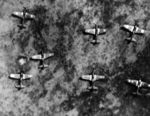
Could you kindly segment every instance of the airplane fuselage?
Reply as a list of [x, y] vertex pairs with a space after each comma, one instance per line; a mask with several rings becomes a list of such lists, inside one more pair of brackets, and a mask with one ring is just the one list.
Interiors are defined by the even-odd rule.
[[20, 74], [19, 84], [22, 85], [22, 83], [24, 75], [25, 74], [21, 73]]
[[98, 30], [99, 32], [98, 27], [96, 24], [95, 29], [95, 34], [97, 37], [98, 34]]
[[41, 60], [44, 61], [44, 52], [42, 51], [40, 52], [41, 56]]

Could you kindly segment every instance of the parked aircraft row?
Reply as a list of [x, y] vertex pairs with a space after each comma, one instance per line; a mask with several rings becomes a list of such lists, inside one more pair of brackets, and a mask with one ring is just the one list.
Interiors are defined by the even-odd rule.
[[[82, 75], [80, 78], [80, 80], [87, 81], [89, 81], [89, 85], [90, 85], [87, 89], [91, 91], [98, 90], [98, 87], [94, 86], [94, 82], [97, 81], [103, 80], [107, 78], [103, 75], [96, 75], [95, 72], [94, 74], [95, 70], [93, 70], [91, 75]], [[139, 91], [140, 88], [150, 88], [150, 84], [149, 84], [145, 82], [141, 81], [141, 79], [137, 80], [129, 79], [128, 78], [126, 82], [137, 87], [137, 88], [136, 92], [134, 92], [131, 94], [138, 95], [142, 95]]]
[[[128, 43], [132, 42], [136, 42], [136, 39], [134, 37], [135, 34], [141, 35], [145, 34], [145, 30], [144, 29], [140, 29], [138, 26], [138, 24], [136, 20], [134, 25], [123, 24], [125, 25], [121, 26], [121, 28], [127, 30], [130, 34], [129, 33], [129, 37], [126, 38], [126, 39]], [[90, 42], [94, 45], [101, 43], [97, 40], [97, 36], [100, 35], [105, 34], [106, 33], [106, 29], [103, 29], [99, 28], [97, 24], [95, 24], [95, 28], [87, 29], [85, 29], [85, 33], [88, 34], [94, 35], [93, 40]]]
[[[40, 62], [38, 67], [40, 70], [44, 70], [43, 69], [48, 67], [48, 65], [43, 62], [54, 55], [54, 53], [44, 53], [43, 50], [40, 52], [41, 53], [31, 56], [30, 60], [37, 61], [39, 61]], [[10, 74], [9, 78], [10, 77], [12, 79], [18, 80], [18, 86], [17, 84], [16, 88], [21, 89], [25, 88], [25, 87], [22, 83], [23, 80], [28, 80], [33, 77], [32, 75], [28, 74], [24, 74], [23, 71], [21, 71], [17, 74]]]
[[[138, 26], [138, 24], [136, 20], [134, 25], [123, 24], [125, 25], [121, 26], [121, 28], [127, 30], [130, 34], [128, 35], [130, 36], [125, 39], [129, 42], [128, 43], [132, 42], [136, 42], [136, 39], [134, 37], [135, 34], [139, 34], [141, 35], [145, 34], [145, 30], [144, 29], [140, 29]], [[25, 6], [22, 12], [15, 11], [12, 15], [13, 15], [13, 16], [21, 19], [21, 24], [17, 25], [21, 28], [26, 28], [25, 24], [24, 26], [25, 21], [30, 20], [36, 19], [36, 16], [32, 14], [31, 14], [28, 12], [26, 7]], [[90, 29], [85, 29], [85, 33], [88, 34], [94, 35], [93, 40], [90, 42], [94, 45], [98, 44], [100, 43], [97, 38], [98, 35], [101, 35], [106, 33], [106, 29], [102, 29], [96, 24], [95, 23], [95, 27]]]
[[[124, 24], [121, 28], [126, 30], [130, 33], [128, 38], [127, 36], [126, 41], [127, 39], [128, 43], [132, 42], [136, 42], [136, 39], [134, 37], [135, 34], [139, 34], [141, 35], [145, 34], [145, 30], [144, 29], [140, 29], [137, 22], [135, 20], [135, 24], [133, 25]], [[33, 20], [36, 19], [36, 16], [32, 14], [29, 13], [25, 7], [24, 8], [22, 12], [15, 12], [12, 14], [13, 16], [21, 19], [21, 23], [18, 26], [21, 28], [26, 28], [25, 23], [25, 22], [29, 20]], [[105, 79], [105, 76], [101, 75], [97, 75], [96, 76], [95, 71], [94, 69], [91, 75], [82, 75], [80, 79], [82, 80], [89, 81], [90, 85], [87, 89], [90, 90], [96, 90], [99, 88], [95, 86], [94, 87], [94, 82], [96, 81]], [[90, 29], [85, 29], [84, 33], [94, 35], [93, 40], [90, 42], [94, 45], [98, 44], [101, 42], [97, 39], [98, 35], [106, 34], [106, 29], [102, 29], [96, 24], [95, 23], [95, 27]], [[51, 53], [46, 54], [45, 52], [44, 54], [42, 50], [39, 54], [35, 55], [30, 58], [32, 60], [39, 61], [39, 65], [38, 68], [42, 70], [47, 67], [49, 66], [43, 62], [55, 54]], [[21, 71], [17, 74], [10, 74], [10, 78], [19, 80], [19, 85], [15, 87], [21, 89], [25, 87], [22, 83], [22, 80], [26, 80], [32, 78], [33, 76], [28, 74], [24, 74], [23, 71]], [[139, 95], [140, 95], [139, 90], [139, 88], [146, 87], [150, 87], [150, 84], [147, 83], [140, 80], [136, 80], [128, 79], [127, 82], [131, 84], [136, 86], [137, 87], [137, 91], [133, 93]]]

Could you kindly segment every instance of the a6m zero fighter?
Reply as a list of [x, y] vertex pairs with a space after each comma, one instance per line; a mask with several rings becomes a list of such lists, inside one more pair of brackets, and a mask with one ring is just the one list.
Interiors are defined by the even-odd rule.
[[125, 24], [121, 27], [124, 29], [128, 31], [129, 33], [130, 31], [130, 34], [128, 38], [125, 39], [130, 43], [131, 42], [136, 42], [136, 39], [134, 37], [135, 34], [141, 35], [145, 34], [145, 30], [144, 29], [140, 29], [138, 24], [136, 20], [134, 25], [131, 25]]
[[133, 94], [138, 95], [142, 95], [139, 91], [140, 88], [150, 88], [150, 84], [149, 84], [145, 82], [141, 81], [141, 78], [140, 80], [136, 80], [128, 79], [127, 81], [128, 83], [133, 85], [137, 87], [137, 91], [135, 92], [133, 92]]
[[28, 13], [26, 8], [25, 6], [22, 12], [20, 12], [16, 11], [12, 13], [12, 16], [16, 17], [21, 19], [21, 24], [17, 25], [21, 28], [26, 28], [25, 24], [24, 26], [25, 21], [35, 19], [35, 15]]
[[10, 74], [9, 78], [10, 77], [12, 79], [18, 80], [18, 85], [16, 86], [15, 87], [19, 89], [22, 89], [26, 87], [22, 84], [23, 79], [24, 80], [28, 80], [33, 77], [32, 75], [28, 74], [23, 74], [23, 72], [21, 70], [20, 73], [16, 74]]
[[80, 79], [85, 81], [89, 81], [90, 86], [87, 88], [87, 89], [91, 91], [99, 89], [97, 88], [99, 87], [97, 87], [92, 84], [96, 81], [100, 81], [99, 80], [105, 79], [105, 76], [100, 75], [96, 75], [94, 74], [95, 70], [93, 70], [91, 75], [82, 75]]
[[39, 54], [35, 55], [32, 56], [31, 59], [32, 60], [40, 61], [38, 68], [42, 70], [43, 69], [48, 67], [48, 65], [44, 64], [44, 61], [49, 58], [53, 56], [55, 54], [53, 53], [44, 53], [42, 49], [41, 52]]
[[92, 41], [90, 42], [94, 45], [99, 44], [100, 43], [97, 38], [98, 35], [105, 34], [106, 33], [106, 29], [103, 29], [99, 28], [97, 24], [95, 24], [95, 28], [87, 29], [85, 29], [85, 33], [88, 34], [94, 35], [94, 37]]

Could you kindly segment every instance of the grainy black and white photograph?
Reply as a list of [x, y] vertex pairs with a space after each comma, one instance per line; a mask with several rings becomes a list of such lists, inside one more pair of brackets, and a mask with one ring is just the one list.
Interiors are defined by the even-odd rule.
[[0, 116], [150, 116], [150, 0], [0, 0]]

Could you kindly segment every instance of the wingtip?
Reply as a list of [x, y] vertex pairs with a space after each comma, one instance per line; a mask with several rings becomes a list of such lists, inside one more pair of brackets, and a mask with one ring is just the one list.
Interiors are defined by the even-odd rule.
[[107, 30], [105, 29], [103, 29], [103, 31], [105, 34]]
[[54, 53], [50, 53], [49, 56], [54, 56]]
[[144, 30], [140, 31], [144, 34], [147, 32]]
[[19, 12], [15, 11], [11, 14], [14, 15], [18, 15], [18, 13]]
[[14, 74], [10, 74], [9, 77], [11, 78], [16, 76]]
[[132, 81], [129, 79], [127, 79], [126, 82], [130, 83]]
[[33, 75], [28, 75], [29, 78], [33, 78]]
[[103, 79], [105, 79], [106, 78], [103, 74]]
[[79, 78], [79, 80], [82, 80], [83, 79], [81, 75]]
[[36, 56], [34, 55], [29, 58], [32, 60], [36, 59]]

